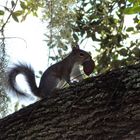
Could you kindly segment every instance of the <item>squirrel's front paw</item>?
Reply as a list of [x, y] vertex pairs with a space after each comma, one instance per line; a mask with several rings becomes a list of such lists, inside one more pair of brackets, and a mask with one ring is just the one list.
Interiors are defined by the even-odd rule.
[[70, 86], [74, 86], [79, 82], [77, 81], [73, 81], [69, 83]]

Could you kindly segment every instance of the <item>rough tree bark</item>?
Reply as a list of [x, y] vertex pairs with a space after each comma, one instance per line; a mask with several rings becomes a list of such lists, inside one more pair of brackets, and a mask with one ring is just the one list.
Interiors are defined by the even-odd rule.
[[140, 140], [140, 64], [136, 64], [138, 65], [128, 66], [129, 67], [114, 70], [98, 76], [87, 79], [82, 82], [75, 85], [71, 87], [57, 91], [47, 100], [46, 99], [42, 100], [8, 116], [0, 120], [0, 140], [33, 140], [31, 139], [40, 140], [53, 140], [57, 139], [64, 140], [77, 140], [75, 139], [94, 140]]

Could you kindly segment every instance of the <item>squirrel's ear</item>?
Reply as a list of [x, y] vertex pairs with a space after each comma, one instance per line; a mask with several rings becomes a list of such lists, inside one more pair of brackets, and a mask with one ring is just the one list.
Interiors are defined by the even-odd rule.
[[79, 45], [77, 43], [76, 48], [76, 49], [80, 49]]
[[72, 47], [73, 52], [75, 50], [79, 50], [79, 48], [80, 50], [79, 45], [74, 46], [76, 47]]

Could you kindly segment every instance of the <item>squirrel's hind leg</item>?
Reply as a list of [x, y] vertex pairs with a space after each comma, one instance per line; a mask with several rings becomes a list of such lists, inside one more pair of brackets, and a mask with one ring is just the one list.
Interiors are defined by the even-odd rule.
[[50, 96], [51, 93], [56, 89], [58, 84], [59, 84], [60, 80], [61, 79], [57, 78], [56, 77], [51, 75], [51, 76], [46, 77], [44, 80], [41, 80], [39, 88], [39, 93], [41, 98], [48, 98], [46, 97]]

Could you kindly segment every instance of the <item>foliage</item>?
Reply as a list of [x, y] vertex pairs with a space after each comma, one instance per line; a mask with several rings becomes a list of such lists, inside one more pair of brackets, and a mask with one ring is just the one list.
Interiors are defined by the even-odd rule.
[[[10, 14], [15, 21], [18, 22], [19, 22], [19, 18], [21, 17], [21, 21], [24, 21], [26, 19], [27, 15], [32, 14], [34, 16], [38, 16], [37, 11], [38, 13], [39, 8], [40, 8], [44, 6], [44, 0], [38, 0], [40, 1], [34, 0], [15, 0], [17, 1], [12, 0], [8, 2], [6, 3], [8, 4], [4, 4], [7, 6], [1, 6], [2, 9], [0, 11], [0, 16], [3, 16], [8, 14], [8, 15]], [[17, 9], [16, 7], [18, 7], [18, 11]]]
[[135, 14], [140, 12], [140, 1], [138, 0], [128, 0], [129, 2], [128, 6], [124, 11], [125, 14]]
[[124, 12], [126, 9], [130, 4], [128, 1], [115, 0], [109, 1], [102, 1], [98, 0], [94, 1], [89, 0], [87, 1], [81, 1], [79, 0], [80, 6], [77, 7], [76, 10], [77, 17], [76, 26], [72, 27], [75, 33], [76, 38], [79, 39], [84, 37], [84, 40], [88, 38], [92, 39], [94, 46], [94, 42], [98, 42], [99, 46], [94, 47], [98, 53], [97, 58], [96, 56], [97, 68], [96, 66], [98, 74], [99, 73], [105, 71], [109, 69], [115, 68], [133, 63], [140, 58], [140, 47], [139, 49], [140, 42], [137, 38], [136, 40], [131, 39], [131, 35], [136, 31], [138, 32], [140, 28], [138, 23], [139, 19], [138, 14], [134, 19], [135, 25], [131, 25], [134, 27], [127, 27], [124, 23], [125, 17]]
[[[74, 10], [73, 9], [74, 5], [76, 2], [76, 0], [60, 0], [58, 3], [58, 0], [52, 0], [46, 2], [46, 8], [44, 11], [43, 20], [47, 21], [48, 24], [47, 29], [49, 30], [49, 34], [48, 31], [45, 35], [46, 37], [47, 47], [48, 45], [50, 50], [51, 49], [53, 53], [52, 56], [50, 52], [50, 58], [55, 61], [59, 59], [64, 57], [65, 53], [68, 49], [68, 44], [72, 44], [73, 40], [72, 34], [72, 28], [71, 26], [73, 22], [75, 22], [76, 19]], [[55, 57], [54, 55], [55, 52]]]
[[[128, 1], [115, 0], [111, 1], [90, 0], [82, 1], [81, 0], [77, 1], [67, 1], [67, 4], [62, 0], [58, 2], [55, 0], [53, 0], [48, 2], [47, 10], [45, 10], [45, 15], [43, 18], [50, 22], [49, 23], [48, 29], [50, 29], [50, 35], [46, 34], [48, 44], [49, 48], [54, 50], [57, 46], [58, 53], [50, 57], [53, 60], [58, 60], [59, 56], [63, 56], [64, 52], [68, 49], [67, 46], [74, 43], [81, 43], [86, 40], [92, 39], [91, 46], [97, 52], [91, 52], [94, 56], [97, 64], [96, 68], [96, 72], [99, 73], [115, 68], [134, 63], [139, 59], [140, 55], [140, 48], [139, 50], [140, 41], [137, 39], [130, 39], [139, 32], [140, 27], [139, 22], [139, 16], [137, 13], [134, 18], [134, 24], [127, 26], [124, 21], [126, 17], [125, 14], [127, 14], [128, 8], [133, 5], [132, 7], [139, 6], [139, 2], [130, 0]], [[128, 10], [134, 12], [134, 8]], [[136, 13], [139, 10], [135, 10]]]

